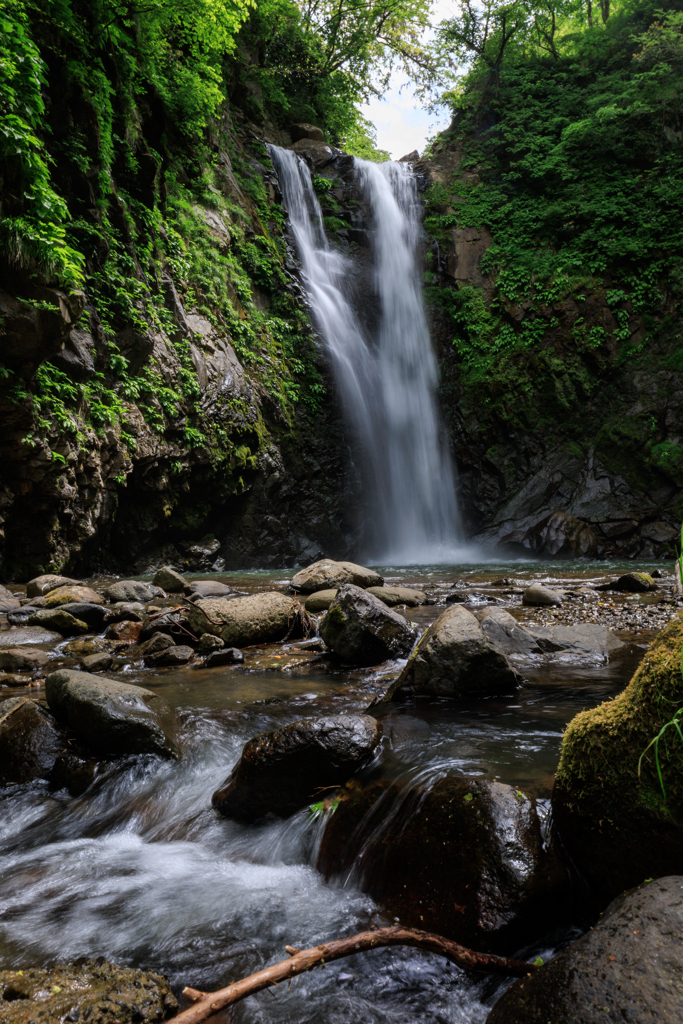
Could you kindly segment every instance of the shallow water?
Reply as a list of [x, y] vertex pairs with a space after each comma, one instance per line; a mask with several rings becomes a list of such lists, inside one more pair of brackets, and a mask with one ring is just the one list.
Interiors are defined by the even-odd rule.
[[[179, 987], [214, 988], [283, 958], [285, 944], [301, 948], [386, 922], [377, 906], [351, 884], [326, 883], [312, 866], [321, 819], [303, 813], [286, 820], [246, 827], [220, 818], [210, 808], [211, 793], [228, 775], [246, 740], [261, 732], [319, 712], [363, 711], [395, 677], [402, 663], [361, 670], [342, 668], [329, 656], [307, 651], [304, 643], [247, 649], [244, 667], [150, 671], [137, 664], [125, 668], [120, 677], [154, 688], [179, 710], [186, 757], [178, 765], [144, 757], [112, 765], [80, 799], [49, 792], [45, 784], [0, 789], [0, 964], [19, 966], [59, 962], [84, 954], [162, 970]], [[525, 671], [526, 683], [515, 697], [457, 704], [421, 701], [382, 711], [385, 735], [381, 772], [391, 777], [473, 774], [514, 784], [543, 800], [549, 798], [563, 727], [578, 711], [607, 699], [622, 689], [642, 655], [649, 636], [643, 631], [612, 662], [580, 667], [543, 662]], [[434, 956], [401, 949], [370, 952], [303, 976], [286, 986], [251, 997], [234, 1010], [234, 1020], [264, 1022], [437, 1022], [481, 1024], [501, 985], [473, 980]], [[385, 568], [386, 582], [418, 586], [438, 600], [460, 580], [485, 603], [496, 601], [523, 619], [536, 613], [521, 608], [520, 597], [492, 585], [498, 580], [596, 583], [642, 564], [516, 562], [492, 565]], [[282, 586], [289, 573], [241, 572], [217, 577], [246, 592]], [[444, 607], [436, 604], [405, 613], [426, 626]], [[532, 953], [545, 953], [566, 934], [547, 941], [542, 935]], [[3, 646], [18, 643], [18, 630], [0, 634]], [[25, 691], [3, 690], [0, 698]]]

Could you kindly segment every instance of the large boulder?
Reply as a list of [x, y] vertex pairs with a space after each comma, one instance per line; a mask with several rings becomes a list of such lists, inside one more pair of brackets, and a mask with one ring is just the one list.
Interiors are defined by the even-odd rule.
[[593, 928], [539, 970], [512, 985], [495, 1006], [487, 1018], [487, 1024], [611, 1024], [680, 1024], [683, 1014], [683, 876], [673, 876], [650, 882], [616, 899]]
[[27, 597], [32, 598], [41, 597], [58, 588], [65, 586], [81, 586], [80, 581], [52, 574], [44, 574], [29, 581], [27, 585]]
[[569, 724], [564, 734], [552, 801], [555, 824], [572, 857], [604, 902], [645, 879], [683, 872], [683, 745], [673, 724], [661, 731], [683, 705], [683, 679], [681, 669], [681, 650], [683, 646], [683, 613], [679, 613], [656, 638], [628, 686], [621, 694], [591, 710], [581, 712]]
[[522, 604], [532, 606], [550, 606], [561, 605], [563, 602], [562, 594], [558, 591], [540, 584], [532, 584], [524, 590], [522, 598]]
[[327, 590], [317, 591], [307, 597], [304, 606], [308, 612], [317, 613], [328, 610], [337, 593], [337, 588]]
[[345, 561], [339, 562], [329, 559], [324, 559], [314, 563], [295, 574], [291, 581], [291, 587], [297, 591], [306, 594], [312, 593], [316, 591], [336, 588], [348, 583], [364, 588], [382, 586], [384, 581], [382, 577], [373, 570]]
[[187, 582], [183, 576], [170, 566], [164, 566], [157, 571], [154, 577], [153, 585], [168, 593], [175, 593], [183, 591]]
[[185, 594], [193, 601], [200, 598], [221, 597], [232, 597], [239, 596], [235, 589], [226, 584], [216, 580], [193, 580], [185, 585], [184, 590]]
[[31, 626], [39, 626], [46, 630], [54, 630], [65, 636], [73, 636], [89, 632], [90, 628], [88, 624], [58, 606], [57, 608], [41, 608], [31, 614], [26, 621]]
[[603, 591], [611, 590], [615, 591], [635, 593], [654, 591], [657, 587], [655, 580], [650, 574], [641, 572], [630, 572], [621, 576], [615, 581], [601, 585], [597, 589]]
[[92, 630], [99, 631], [103, 626], [108, 613], [105, 605], [99, 604], [79, 602], [61, 604], [61, 610], [68, 613], [81, 621], [85, 622]]
[[543, 653], [553, 655], [561, 660], [584, 661], [606, 661], [614, 654], [626, 646], [609, 628], [597, 623], [581, 623], [575, 625], [567, 626], [552, 624], [547, 626], [531, 627], [529, 631]]
[[[0, 701], [0, 784], [26, 782], [38, 778], [48, 779], [54, 766], [60, 748], [64, 746], [65, 740], [48, 713], [30, 698], [15, 697]], [[1, 1009], [0, 1018], [4, 1020]]]
[[566, 908], [569, 895], [568, 875], [554, 853], [545, 848], [535, 802], [519, 790], [500, 783], [461, 777], [449, 777], [420, 784], [381, 780], [362, 787], [355, 781], [346, 786], [335, 809], [329, 813], [321, 843], [318, 866], [327, 877], [345, 876], [355, 866], [360, 885], [391, 914], [399, 918], [403, 924], [436, 932], [478, 949], [512, 952], [552, 922], [557, 925]]
[[381, 737], [382, 727], [373, 717], [357, 715], [337, 715], [298, 721], [278, 730], [257, 736], [245, 744], [239, 761], [222, 787], [213, 794], [212, 803], [224, 816], [244, 821], [254, 821], [270, 813], [285, 818], [316, 800], [320, 800], [325, 788], [336, 788], [345, 782], [372, 759]]
[[46, 694], [49, 707], [57, 719], [71, 730], [79, 741], [95, 753], [107, 757], [143, 753], [151, 753], [169, 757], [178, 757], [175, 713], [157, 694], [147, 689], [79, 671], [61, 670], [49, 675], [46, 680]]
[[156, 597], [163, 596], [163, 592], [158, 587], [145, 582], [134, 580], [125, 580], [116, 582], [105, 589], [104, 594], [107, 599], [112, 602], [146, 602], [154, 600]]
[[359, 665], [374, 665], [393, 658], [407, 657], [418, 635], [402, 615], [386, 607], [379, 599], [354, 584], [347, 584], [340, 587], [320, 626], [320, 635], [329, 648], [345, 661]]
[[415, 590], [410, 588], [396, 587], [375, 586], [368, 588], [368, 592], [374, 595], [385, 604], [390, 607], [402, 605], [409, 607], [416, 607], [427, 603], [427, 597], [424, 592]]
[[520, 677], [504, 655], [490, 640], [473, 614], [461, 605], [453, 605], [441, 614], [418, 642], [403, 671], [387, 693], [384, 700], [401, 701], [416, 696], [448, 697], [453, 698], [480, 696], [506, 695], [514, 693], [520, 684]]
[[72, 585], [68, 586], [62, 586], [51, 590], [43, 599], [42, 607], [47, 608], [53, 608], [72, 603], [82, 603], [92, 605], [100, 605], [104, 603], [104, 599], [95, 591], [89, 587], [81, 585]]
[[299, 637], [302, 633], [297, 627], [297, 617], [301, 615], [301, 607], [296, 599], [278, 592], [263, 592], [243, 597], [199, 599], [187, 606], [186, 612], [190, 630], [197, 636], [208, 632], [221, 638], [227, 646], [240, 647], [283, 640], [288, 635]]
[[538, 655], [542, 653], [535, 637], [508, 612], [501, 608], [489, 607], [480, 612], [474, 612], [475, 616], [479, 622], [482, 630], [489, 642], [505, 655]]
[[167, 980], [159, 974], [112, 964], [100, 958], [46, 968], [30, 967], [0, 971], [0, 1017], [4, 1024], [58, 1024], [81, 1021], [91, 1024], [160, 1024], [177, 1012], [178, 1003]]
[[34, 671], [42, 669], [47, 665], [49, 660], [47, 654], [43, 651], [34, 647], [0, 648], [0, 670], [9, 672]]

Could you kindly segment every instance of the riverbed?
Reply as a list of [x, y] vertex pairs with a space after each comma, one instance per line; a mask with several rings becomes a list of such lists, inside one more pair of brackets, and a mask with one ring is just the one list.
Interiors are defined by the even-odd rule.
[[[313, 867], [325, 814], [306, 811], [287, 819], [246, 826], [220, 818], [211, 807], [211, 793], [225, 780], [248, 738], [304, 717], [326, 713], [363, 712], [399, 673], [403, 661], [362, 669], [346, 668], [314, 642], [291, 642], [246, 649], [243, 666], [149, 670], [139, 664], [121, 664], [116, 677], [154, 689], [179, 710], [185, 757], [177, 763], [139, 756], [110, 765], [81, 797], [50, 791], [45, 783], [0, 788], [0, 966], [49, 965], [82, 956], [96, 956], [162, 971], [176, 987], [216, 988], [284, 957], [286, 944], [303, 948], [389, 921], [358, 887], [353, 877], [326, 882]], [[425, 627], [444, 609], [446, 597], [459, 592], [466, 607], [501, 606], [526, 623], [602, 621], [608, 623], [627, 644], [611, 660], [580, 664], [542, 659], [524, 670], [525, 684], [514, 697], [460, 703], [418, 701], [382, 710], [385, 749], [379, 771], [389, 776], [431, 778], [452, 773], [494, 779], [520, 787], [547, 809], [563, 728], [574, 715], [617, 694], [628, 681], [654, 635], [675, 611], [671, 576], [662, 563], [518, 562], [459, 566], [379, 567], [387, 583], [424, 589], [434, 604], [404, 611], [409, 619]], [[250, 998], [231, 1011], [235, 1021], [343, 1024], [438, 1022], [480, 1024], [505, 983], [473, 979], [431, 954], [394, 948], [347, 959]], [[575, 590], [594, 587], [632, 569], [664, 572], [656, 592], [640, 595], [599, 593], [596, 599], [569, 595], [560, 609], [522, 608], [521, 591], [532, 580]], [[245, 593], [284, 587], [290, 573], [255, 571], [212, 575]], [[517, 953], [548, 956], [573, 934], [571, 927]], [[15, 646], [19, 629], [4, 626], [0, 646]], [[41, 691], [0, 690], [0, 698]]]

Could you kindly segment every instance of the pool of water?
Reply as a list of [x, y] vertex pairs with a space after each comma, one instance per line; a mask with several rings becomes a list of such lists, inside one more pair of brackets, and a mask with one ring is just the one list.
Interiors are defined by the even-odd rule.
[[[81, 798], [50, 792], [43, 783], [0, 789], [0, 965], [44, 965], [83, 956], [99, 956], [164, 972], [176, 987], [216, 988], [284, 957], [286, 944], [302, 948], [387, 922], [379, 908], [352, 884], [326, 883], [312, 865], [321, 821], [303, 812], [289, 819], [248, 826], [221, 819], [210, 807], [211, 794], [227, 777], [245, 742], [258, 733], [322, 712], [364, 711], [401, 669], [402, 661], [369, 669], [344, 669], [329, 655], [309, 651], [303, 643], [248, 648], [244, 665], [212, 669], [149, 670], [135, 664], [122, 670], [121, 677], [155, 689], [179, 710], [185, 755], [179, 764], [144, 757], [120, 762], [103, 772]], [[525, 684], [514, 697], [460, 703], [419, 701], [378, 710], [384, 722], [385, 750], [379, 771], [391, 777], [462, 774], [501, 779], [545, 801], [549, 797], [563, 729], [575, 713], [611, 697], [625, 685], [642, 656], [647, 638], [642, 635], [611, 662], [584, 666], [539, 664], [525, 671]], [[502, 984], [471, 979], [434, 955], [398, 949], [372, 952], [345, 960], [248, 999], [231, 1011], [234, 1021], [343, 1024], [362, 1022], [481, 1024]], [[385, 567], [385, 582], [415, 586], [433, 596], [436, 604], [405, 612], [425, 625], [443, 609], [443, 597], [459, 583], [523, 617], [514, 582], [597, 583], [637, 567], [632, 563], [513, 563], [475, 566]], [[290, 573], [238, 572], [217, 577], [246, 592], [283, 587]], [[539, 938], [532, 955], [549, 952], [558, 939]], [[502, 598], [498, 579], [513, 579]]]

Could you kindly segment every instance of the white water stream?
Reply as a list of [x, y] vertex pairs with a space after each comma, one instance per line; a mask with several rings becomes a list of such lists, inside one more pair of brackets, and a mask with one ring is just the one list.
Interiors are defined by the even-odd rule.
[[378, 305], [377, 329], [371, 334], [362, 324], [349, 283], [355, 277], [352, 262], [329, 245], [308, 167], [294, 152], [270, 146], [270, 153], [277, 173], [303, 272], [303, 279], [314, 316], [325, 343], [346, 420], [354, 437], [369, 520], [366, 536], [370, 561], [403, 564], [468, 560], [457, 506], [455, 479], [436, 400], [437, 366], [429, 335], [422, 298], [419, 260], [420, 208], [415, 179], [408, 164], [390, 162], [380, 165], [356, 159], [358, 182], [370, 209], [374, 291]]

